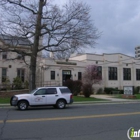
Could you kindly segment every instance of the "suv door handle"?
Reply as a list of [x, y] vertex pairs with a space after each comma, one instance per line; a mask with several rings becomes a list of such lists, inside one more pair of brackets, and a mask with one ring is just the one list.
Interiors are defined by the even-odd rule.
[[54, 96], [59, 96], [57, 95], [56, 95]]
[[46, 97], [44, 96], [43, 96], [41, 97]]

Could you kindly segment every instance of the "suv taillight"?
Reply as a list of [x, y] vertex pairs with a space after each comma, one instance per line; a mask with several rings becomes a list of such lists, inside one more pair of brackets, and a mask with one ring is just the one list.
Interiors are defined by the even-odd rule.
[[73, 97], [73, 95], [70, 95], [70, 99], [74, 98]]

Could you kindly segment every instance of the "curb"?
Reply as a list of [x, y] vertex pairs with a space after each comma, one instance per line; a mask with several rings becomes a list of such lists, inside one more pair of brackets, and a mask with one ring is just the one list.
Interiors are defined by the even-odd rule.
[[[126, 101], [90, 101], [76, 102], [71, 103], [74, 104], [113, 104], [126, 103], [140, 103], [140, 100], [129, 100], [131, 101], [128, 100]], [[11, 107], [11, 105], [9, 104], [0, 104], [0, 108], [5, 107]]]

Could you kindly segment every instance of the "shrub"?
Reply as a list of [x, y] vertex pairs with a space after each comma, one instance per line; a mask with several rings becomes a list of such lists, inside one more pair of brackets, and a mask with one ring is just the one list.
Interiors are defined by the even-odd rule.
[[73, 85], [74, 83], [73, 88], [73, 94], [76, 96], [80, 93], [82, 85], [82, 82], [79, 80], [73, 81], [74, 82]]
[[74, 96], [76, 96], [80, 93], [82, 85], [82, 82], [79, 80], [74, 81], [72, 80], [67, 80], [64, 84], [64, 86], [66, 86], [70, 89]]
[[108, 94], [112, 94], [116, 92], [120, 94], [123, 94], [125, 92], [122, 90], [117, 89], [119, 88], [109, 88], [105, 87], [104, 90], [105, 93]]
[[136, 87], [134, 87], [134, 91], [133, 92], [134, 94], [138, 94], [140, 90], [140, 87], [138, 86]]
[[15, 79], [13, 81], [14, 89], [22, 89], [22, 82], [20, 78], [19, 77], [15, 77], [17, 78], [13, 78]]
[[4, 83], [2, 83], [3, 87], [4, 88], [2, 89], [9, 90], [11, 89], [10, 82], [9, 78], [7, 76]]
[[82, 89], [83, 93], [86, 98], [89, 98], [92, 93], [93, 93], [93, 89], [91, 84], [84, 84], [82, 87]]
[[104, 90], [105, 93], [107, 94], [111, 94], [112, 90], [114, 90], [114, 88], [109, 88], [105, 87]]
[[120, 92], [120, 94], [124, 94], [124, 90], [119, 90]]
[[29, 88], [29, 82], [26, 80], [24, 84], [24, 88], [27, 89]]
[[101, 88], [98, 89], [96, 94], [102, 94], [103, 93], [103, 89]]
[[73, 94], [73, 80], [66, 80], [63, 85], [68, 87], [71, 91]]

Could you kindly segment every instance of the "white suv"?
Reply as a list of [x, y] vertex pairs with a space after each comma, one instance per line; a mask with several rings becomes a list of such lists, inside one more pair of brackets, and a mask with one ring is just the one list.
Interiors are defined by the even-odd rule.
[[65, 108], [66, 104], [71, 104], [73, 102], [72, 95], [72, 94], [68, 88], [69, 87], [41, 87], [34, 90], [27, 94], [21, 94], [12, 96], [10, 102], [11, 106], [18, 106], [18, 109], [22, 110], [26, 110], [28, 107], [29, 106], [38, 106], [51, 105], [60, 109], [61, 109]]

